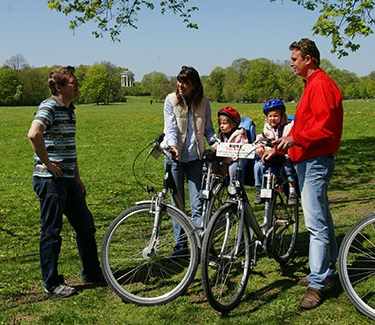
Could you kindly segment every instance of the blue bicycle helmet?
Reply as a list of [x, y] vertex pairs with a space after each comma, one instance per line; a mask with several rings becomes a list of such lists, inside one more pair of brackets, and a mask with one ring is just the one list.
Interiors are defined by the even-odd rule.
[[275, 110], [279, 110], [284, 113], [285, 113], [285, 106], [283, 100], [276, 98], [274, 99], [270, 99], [265, 102], [263, 106], [263, 111], [265, 115], [268, 115], [269, 112]]

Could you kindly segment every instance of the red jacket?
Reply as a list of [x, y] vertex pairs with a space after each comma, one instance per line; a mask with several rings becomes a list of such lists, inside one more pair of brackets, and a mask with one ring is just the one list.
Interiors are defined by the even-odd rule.
[[336, 153], [339, 148], [343, 124], [343, 118], [342, 95], [336, 83], [321, 69], [317, 69], [307, 78], [303, 94], [297, 106], [296, 114], [294, 124], [290, 134], [293, 138], [296, 145], [290, 148], [288, 152], [290, 159], [294, 162], [299, 162], [320, 156], [332, 155]]

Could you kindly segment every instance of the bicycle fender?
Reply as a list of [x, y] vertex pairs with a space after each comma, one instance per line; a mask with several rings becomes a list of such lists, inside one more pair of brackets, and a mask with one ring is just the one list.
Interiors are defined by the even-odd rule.
[[[173, 210], [177, 213], [183, 216], [191, 228], [191, 229], [195, 229], [195, 227], [192, 222], [190, 218], [182, 211], [180, 210], [176, 207], [170, 204], [166, 204], [162, 203], [162, 205], [164, 208], [168, 208]], [[155, 201], [149, 200], [142, 200], [144, 201], [139, 201], [135, 203], [138, 207], [138, 205], [147, 204], [151, 204]], [[201, 239], [198, 233], [199, 232], [194, 231], [194, 234], [197, 240], [197, 244], [201, 242]]]
[[150, 204], [154, 201], [151, 200], [145, 200], [141, 201], [135, 202], [135, 205]]
[[[164, 207], [174, 210], [177, 213], [182, 215], [190, 226], [191, 226], [191, 229], [196, 229], [195, 225], [192, 222], [190, 217], [189, 217], [182, 211], [176, 207], [170, 204], [163, 204]], [[194, 231], [194, 234], [197, 240], [198, 246], [201, 241], [201, 239], [197, 231]]]

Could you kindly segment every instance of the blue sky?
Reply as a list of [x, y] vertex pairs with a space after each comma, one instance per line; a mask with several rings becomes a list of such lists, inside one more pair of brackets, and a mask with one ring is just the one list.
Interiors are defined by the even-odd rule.
[[311, 28], [318, 14], [307, 11], [288, 0], [271, 3], [267, 0], [206, 0], [198, 1], [200, 9], [193, 18], [199, 25], [199, 30], [187, 30], [178, 17], [171, 15], [162, 16], [156, 11], [147, 11], [140, 13], [137, 30], [128, 29], [123, 33], [121, 42], [114, 43], [108, 39], [95, 39], [90, 32], [94, 26], [84, 26], [74, 32], [68, 29], [68, 18], [47, 9], [47, 0], [0, 0], [0, 64], [13, 55], [22, 54], [32, 66], [38, 66], [58, 64], [91, 64], [103, 61], [109, 61], [117, 65], [127, 67], [135, 73], [138, 81], [146, 72], [159, 71], [171, 75], [177, 74], [181, 65], [193, 65], [202, 75], [209, 74], [215, 66], [227, 67], [237, 58], [253, 59], [263, 57], [273, 60], [287, 60], [289, 56], [288, 45], [293, 41], [305, 37], [313, 38], [317, 43], [322, 57], [331, 61], [335, 66], [363, 75], [375, 70], [375, 36], [373, 35], [361, 41], [361, 49], [348, 57], [340, 59], [330, 53], [330, 40], [312, 35]]

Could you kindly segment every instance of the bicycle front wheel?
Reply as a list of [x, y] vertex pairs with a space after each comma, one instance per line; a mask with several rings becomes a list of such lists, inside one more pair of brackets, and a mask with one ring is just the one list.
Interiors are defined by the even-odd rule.
[[207, 220], [205, 220], [205, 227], [203, 228], [207, 228], [209, 223], [210, 219], [218, 209], [224, 205], [228, 198], [228, 195], [226, 187], [224, 184], [222, 179], [218, 180], [215, 180], [213, 183], [212, 190], [212, 194], [210, 198], [207, 203], [207, 211], [206, 215]]
[[201, 258], [203, 287], [210, 305], [219, 312], [226, 313], [235, 308], [240, 302], [246, 288], [250, 270], [250, 234], [245, 219], [239, 215], [236, 203], [227, 203], [215, 213], [210, 222], [203, 242]]
[[287, 264], [293, 256], [295, 248], [296, 241], [298, 233], [299, 219], [299, 204], [297, 199], [296, 204], [288, 205], [287, 196], [283, 193], [276, 192], [271, 202], [272, 225], [272, 229], [269, 235], [270, 236], [268, 242], [271, 246], [267, 248], [275, 259], [281, 264]]
[[339, 253], [339, 275], [342, 285], [351, 301], [358, 310], [375, 321], [375, 213], [373, 213], [356, 225], [345, 237], [341, 245]]
[[[191, 227], [182, 214], [167, 206], [162, 208], [157, 236], [151, 241], [155, 216], [151, 203], [146, 203], [128, 209], [119, 215], [111, 224], [105, 236], [102, 249], [102, 261], [105, 278], [110, 286], [123, 300], [141, 305], [154, 305], [166, 303], [174, 299], [184, 292], [194, 277], [198, 262], [198, 252], [196, 239]], [[185, 242], [185, 248], [177, 254], [173, 251], [176, 241], [174, 237], [173, 224], [180, 224], [183, 234], [180, 242]]]

